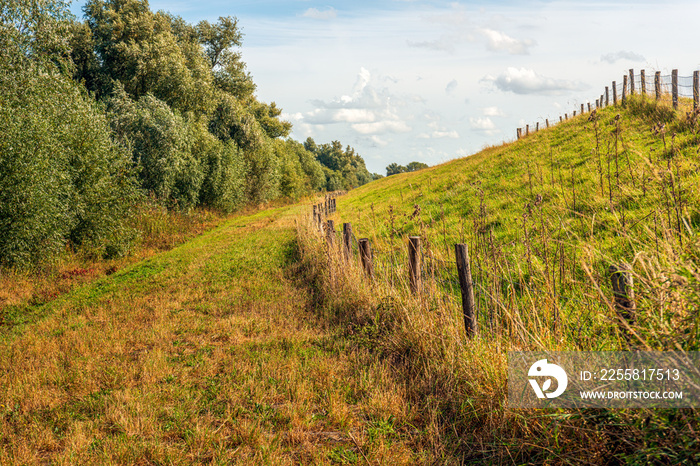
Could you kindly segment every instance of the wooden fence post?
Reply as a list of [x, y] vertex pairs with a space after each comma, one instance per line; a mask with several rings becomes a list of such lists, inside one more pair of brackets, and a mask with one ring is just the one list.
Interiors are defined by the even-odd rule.
[[547, 118], [545, 122], [546, 124], [546, 128], [549, 128], [549, 121]]
[[595, 104], [596, 109], [599, 108], [600, 108], [600, 102], [602, 99], [602, 98], [600, 99], [596, 99]]
[[[633, 277], [629, 266], [625, 264], [619, 266], [611, 265], [608, 270], [610, 275], [616, 308], [617, 315], [630, 325], [634, 325], [636, 318], [635, 312], [636, 306], [634, 301], [633, 282]], [[629, 334], [625, 326], [621, 325], [623, 332], [628, 339]]]
[[564, 117], [565, 121], [568, 120], [568, 114], [566, 113], [565, 112]]
[[573, 113], [573, 117], [575, 117], [577, 113], [574, 109]]
[[529, 125], [530, 124], [526, 125], [526, 133], [525, 133], [527, 137], [529, 134]]
[[605, 88], [605, 105], [606, 107], [609, 106], [609, 100], [610, 102], [609, 95], [609, 88], [607, 85]]
[[634, 74], [634, 70], [630, 68], [629, 73], [630, 91], [630, 95], [634, 95], [635, 91]]
[[589, 102], [588, 101], [587, 106], [588, 112], [591, 112], [591, 103]]
[[351, 256], [352, 236], [352, 227], [351, 223], [343, 223], [343, 240], [345, 255], [346, 259], [349, 260]]
[[327, 228], [326, 235], [327, 241], [331, 249], [334, 245], [335, 233], [334, 225], [334, 221], [332, 220], [327, 220]]
[[623, 80], [622, 95], [621, 100], [623, 104], [626, 102], [627, 91], [628, 85], [628, 79], [627, 75], [625, 75], [623, 76]]
[[672, 95], [673, 107], [675, 111], [678, 107], [678, 71], [679, 70], [676, 69], [672, 70]]
[[517, 139], [519, 140], [521, 137], [521, 128], [517, 128], [516, 135], [517, 133]]
[[616, 106], [617, 104], [617, 94], [616, 81], [614, 81], [612, 82], [613, 100], [613, 105]]
[[537, 122], [536, 125], [536, 132], [539, 131], [539, 122]]
[[409, 243], [408, 253], [409, 261], [409, 271], [410, 287], [413, 294], [419, 294], [421, 289], [421, 236], [409, 236]]
[[358, 240], [358, 244], [362, 266], [365, 272], [369, 278], [373, 278], [374, 273], [373, 268], [373, 264], [371, 247], [368, 238], [362, 238]]
[[581, 107], [580, 115], [581, 114], [582, 116], [585, 112], [584, 108], [584, 104], [582, 102]]
[[700, 101], [700, 71], [694, 71], [693, 74], [693, 109], [696, 110], [698, 109]]
[[462, 308], [466, 333], [468, 337], [472, 337], [476, 335], [477, 331], [477, 322], [475, 314], [475, 306], [472, 277], [471, 273], [469, 256], [466, 244], [455, 244], [456, 261], [462, 299]]
[[564, 117], [560, 116], [560, 123], [563, 122], [563, 118]]
[[645, 70], [643, 69], [641, 70], [640, 71], [640, 77], [641, 89], [641, 93], [642, 95], [646, 95], [646, 83]]
[[660, 71], [656, 71], [654, 80], [655, 84], [655, 98], [657, 101], [660, 100], [661, 96], [661, 73]]

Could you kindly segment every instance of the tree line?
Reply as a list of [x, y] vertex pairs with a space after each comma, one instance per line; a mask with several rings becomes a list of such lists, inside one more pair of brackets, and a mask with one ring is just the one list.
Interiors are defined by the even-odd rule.
[[273, 103], [260, 102], [255, 93], [256, 86], [241, 57], [242, 34], [236, 18], [222, 17], [215, 23], [203, 21], [193, 25], [170, 13], [151, 11], [147, 0], [88, 0], [83, 9], [83, 21], [72, 16], [64, 0], [7, 0], [0, 5], [0, 263], [8, 265], [35, 265], [58, 255], [70, 245], [104, 258], [125, 254], [138, 236], [129, 223], [135, 207], [148, 196], [176, 210], [203, 206], [227, 212], [279, 198], [295, 199], [315, 191], [349, 189], [367, 183], [377, 176], [369, 173], [361, 156], [341, 143], [318, 144], [309, 137], [303, 144], [290, 138], [291, 124], [280, 118], [282, 110]]

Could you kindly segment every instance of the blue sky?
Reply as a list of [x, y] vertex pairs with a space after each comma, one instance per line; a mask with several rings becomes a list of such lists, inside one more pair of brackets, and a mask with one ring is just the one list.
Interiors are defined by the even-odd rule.
[[[301, 141], [310, 136], [320, 143], [335, 140], [354, 147], [365, 159], [369, 170], [383, 174], [390, 162], [405, 164], [414, 160], [435, 164], [474, 153], [484, 146], [514, 139], [517, 127], [556, 119], [589, 101], [594, 102], [612, 80], [620, 80], [628, 69], [669, 72], [675, 67], [683, 77], [700, 68], [696, 44], [700, 43], [700, 29], [695, 25], [700, 15], [700, 1], [629, 1], [607, 2], [585, 1], [432, 2], [416, 0], [352, 1], [203, 1], [195, 2], [150, 2], [152, 10], [164, 9], [194, 23], [204, 19], [214, 21], [220, 16], [236, 16], [245, 36], [241, 52], [257, 85], [257, 97], [266, 102], [275, 101], [284, 111], [284, 117], [294, 124], [292, 136]], [[74, 3], [71, 9], [79, 15], [81, 3]]]

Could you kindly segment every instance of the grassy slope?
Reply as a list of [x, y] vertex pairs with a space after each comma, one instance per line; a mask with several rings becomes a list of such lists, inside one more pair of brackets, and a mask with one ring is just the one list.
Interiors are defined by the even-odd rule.
[[[628, 106], [600, 110], [596, 124], [587, 114], [510, 144], [489, 148], [473, 156], [414, 173], [391, 176], [355, 190], [338, 199], [335, 225], [351, 221], [355, 237], [370, 237], [377, 279], [371, 286], [354, 267], [340, 267], [318, 274], [325, 292], [324, 308], [365, 330], [372, 343], [393, 365], [395, 379], [404, 380], [407, 396], [422, 420], [439, 419], [433, 439], [455, 458], [473, 463], [562, 464], [694, 464], [700, 461], [700, 419], [693, 410], [511, 410], [506, 407], [506, 366], [508, 349], [566, 349], [603, 350], [636, 348], [697, 350], [700, 342], [700, 249], [695, 231], [700, 224], [697, 117], [633, 98]], [[460, 310], [452, 246], [459, 241], [469, 244], [477, 296], [480, 336], [472, 340], [466, 339]], [[625, 261], [633, 266], [638, 310], [629, 344], [621, 330], [625, 328], [612, 303], [607, 267]], [[411, 297], [407, 284], [407, 239], [408, 235], [421, 235], [424, 246], [424, 294]], [[302, 250], [315, 251], [318, 239], [302, 237]], [[317, 254], [319, 268], [327, 261]]]
[[[612, 349], [622, 344], [609, 322], [616, 320], [597, 287], [605, 294], [608, 286], [607, 266], [627, 261], [636, 268], [675, 266], [693, 250], [700, 219], [697, 125], [682, 115], [648, 101], [636, 100], [628, 108], [610, 107], [598, 112], [597, 124], [586, 114], [510, 144], [489, 148], [475, 155], [410, 174], [395, 175], [357, 189], [340, 199], [336, 222], [351, 222], [356, 237], [371, 237], [379, 264], [393, 265], [405, 263], [406, 235], [422, 235], [427, 274], [437, 274], [443, 283], [442, 290], [455, 296], [456, 290], [445, 289], [444, 283], [455, 280], [453, 244], [463, 242], [469, 245], [480, 304], [481, 326], [489, 325], [486, 319], [512, 320], [511, 309], [541, 308], [539, 317], [551, 324], [535, 329], [531, 321], [513, 324], [531, 330], [521, 343], [527, 347], [535, 332], [549, 348], [562, 343], [557, 335], [547, 340], [555, 312], [559, 313], [568, 337], [565, 346], [577, 348]], [[640, 296], [650, 284], [640, 275]], [[654, 348], [665, 345], [656, 339], [645, 342]], [[653, 130], [658, 124], [665, 124], [662, 134]], [[620, 115], [616, 150], [616, 116]], [[584, 326], [581, 320], [582, 308], [586, 309]]]
[[416, 439], [419, 433], [399, 434], [394, 428], [394, 419], [410, 422], [411, 410], [383, 365], [311, 313], [311, 297], [299, 279], [303, 274], [296, 263], [291, 209], [277, 209], [239, 217], [181, 246], [75, 290], [44, 306], [45, 318], [2, 335], [0, 361], [0, 464], [52, 461], [56, 464], [178, 464], [205, 463], [224, 464], [353, 463], [365, 460], [409, 464], [426, 460]]

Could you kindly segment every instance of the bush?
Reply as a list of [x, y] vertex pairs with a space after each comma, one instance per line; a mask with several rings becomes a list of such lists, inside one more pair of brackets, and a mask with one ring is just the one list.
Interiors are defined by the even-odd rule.
[[152, 192], [157, 198], [169, 201], [170, 206], [177, 206], [186, 210], [197, 205], [201, 186], [204, 180], [204, 170], [201, 163], [192, 154], [188, 124], [181, 117], [173, 112], [167, 104], [150, 95], [143, 96], [137, 101], [132, 101], [118, 85], [117, 89], [108, 102], [108, 114], [112, 128], [118, 142], [131, 152], [132, 158], [137, 167], [141, 186], [146, 192]]
[[64, 249], [68, 241], [101, 256], [119, 255], [127, 251], [136, 235], [127, 225], [126, 220], [137, 195], [130, 163], [125, 153], [111, 141], [105, 118], [81, 87], [64, 77], [30, 68], [21, 68], [3, 64], [0, 68], [0, 262], [10, 265], [29, 266], [50, 260]]

